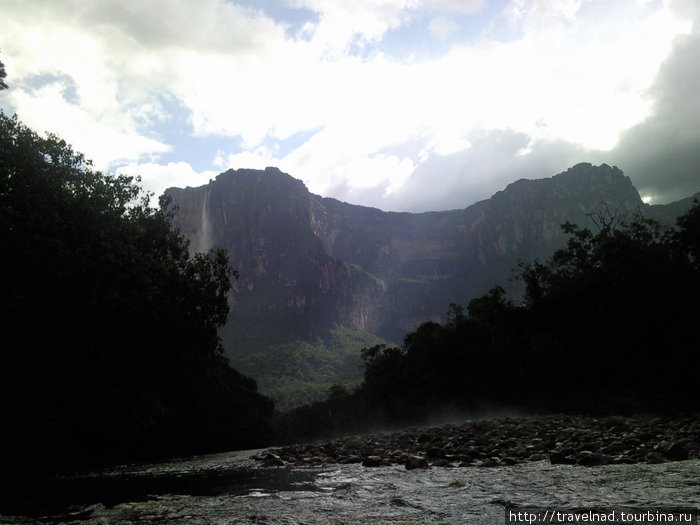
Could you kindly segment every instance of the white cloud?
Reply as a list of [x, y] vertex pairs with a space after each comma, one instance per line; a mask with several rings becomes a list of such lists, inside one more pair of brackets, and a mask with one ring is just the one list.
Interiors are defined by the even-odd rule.
[[429, 32], [436, 38], [443, 41], [448, 40], [459, 28], [456, 22], [445, 16], [439, 16], [432, 19], [428, 27]]
[[133, 120], [130, 116], [97, 108], [93, 109], [70, 103], [64, 98], [63, 87], [60, 83], [52, 83], [32, 92], [19, 89], [12, 92], [10, 100], [14, 106], [18, 108], [18, 114], [24, 123], [36, 130], [54, 133], [65, 139], [94, 163], [96, 168], [105, 170], [116, 162], [164, 153], [170, 150], [169, 146], [157, 140], [146, 137], [136, 131]]
[[139, 163], [133, 162], [117, 168], [116, 173], [122, 175], [141, 176], [143, 189], [154, 194], [157, 197], [163, 194], [164, 190], [170, 187], [179, 187], [183, 188], [189, 186], [195, 187], [207, 184], [209, 180], [215, 178], [219, 171], [210, 171], [196, 172], [188, 163], [182, 162], [171, 162], [165, 165], [150, 162], [146, 163]]
[[[525, 24], [523, 38], [509, 43], [485, 42], [475, 45], [457, 46], [439, 60], [421, 63], [395, 62], [379, 54], [365, 59], [353, 56], [329, 57], [317, 54], [313, 43], [293, 42], [291, 52], [270, 55], [267, 62], [251, 69], [239, 68], [228, 77], [224, 56], [218, 64], [192, 57], [192, 69], [200, 65], [194, 78], [209, 78], [205, 84], [195, 83], [188, 90], [196, 130], [202, 132], [242, 135], [247, 151], [229, 156], [227, 167], [262, 167], [274, 164], [306, 181], [319, 194], [333, 187], [366, 188], [369, 184], [394, 188], [406, 178], [405, 169], [412, 162], [424, 161], [432, 155], [448, 155], [469, 147], [471, 134], [477, 129], [501, 129], [527, 133], [534, 140], [567, 140], [595, 150], [613, 147], [620, 131], [642, 120], [650, 112], [649, 101], [644, 95], [655, 74], [655, 66], [667, 54], [674, 36], [688, 29], [665, 11], [641, 19], [628, 18], [626, 28], [591, 17], [567, 28], [556, 23], [535, 29]], [[296, 131], [321, 128], [306, 144], [282, 158], [260, 146], [265, 137], [287, 138]], [[555, 7], [538, 3], [527, 15], [547, 13], [555, 20], [573, 21], [580, 5], [572, 2]], [[423, 145], [412, 160], [405, 158], [390, 162], [381, 153], [385, 148], [418, 139]], [[380, 35], [369, 27], [367, 34]], [[398, 1], [384, 8], [398, 7]]]
[[422, 0], [420, 4], [422, 8], [430, 10], [456, 13], [467, 14], [473, 14], [481, 10], [486, 4], [486, 0]]
[[[510, 2], [504, 12], [513, 32], [503, 42], [485, 40], [455, 45], [445, 54], [432, 60], [395, 60], [382, 53], [382, 38], [420, 16], [432, 21], [430, 30], [441, 39], [457, 33], [455, 14], [466, 15], [483, 12], [484, 1], [363, 0], [359, 1], [295, 0], [292, 5], [317, 11], [319, 18], [306, 24], [303, 35], [289, 35], [285, 25], [266, 17], [262, 12], [219, 0], [154, 0], [23, 2], [8, 0], [0, 8], [4, 23], [0, 44], [11, 87], [6, 99], [29, 125], [58, 132], [99, 163], [140, 167], [161, 186], [170, 171], [198, 180], [189, 165], [157, 163], [169, 149], [167, 138], [154, 133], [154, 124], [162, 130], [174, 121], [165, 108], [167, 100], [188, 112], [192, 132], [200, 142], [208, 137], [240, 137], [241, 150], [221, 151], [212, 161], [212, 168], [277, 166], [306, 181], [315, 193], [342, 187], [350, 193], [375, 188], [395, 194], [417, 167], [431, 159], [468, 150], [481, 130], [502, 130], [530, 137], [530, 141], [566, 141], [590, 149], [608, 149], [615, 145], [621, 131], [642, 121], [652, 110], [648, 92], [660, 63], [669, 54], [674, 37], [690, 30], [690, 22], [676, 18], [667, 5], [569, 1]], [[269, 144], [317, 129], [306, 142], [283, 154]], [[69, 79], [76, 89], [72, 99], [60, 80], [35, 84], [40, 75]]]
[[[105, 169], [118, 161], [156, 155], [169, 151], [170, 146], [142, 132], [138, 123], [147, 123], [157, 116], [158, 104], [143, 93], [130, 97], [122, 68], [116, 67], [114, 57], [105, 34], [69, 25], [70, 18], [62, 21], [63, 14], [55, 3], [34, 3], [30, 5], [8, 2], [7, 7], [9, 11], [1, 45], [12, 80], [11, 89], [7, 93], [9, 105], [15, 109], [22, 120], [38, 131], [46, 131], [59, 134], [94, 161], [98, 168]], [[68, 96], [65, 79], [70, 79], [70, 86], [75, 92]], [[131, 52], [131, 46], [125, 44], [123, 59]], [[36, 84], [39, 78], [57, 78]]]
[[415, 164], [408, 158], [401, 159], [393, 155], [376, 154], [369, 157], [354, 159], [336, 170], [336, 175], [340, 176], [342, 180], [352, 181], [352, 189], [361, 189], [378, 187], [385, 187], [383, 195], [389, 195], [395, 191], [403, 185], [415, 168]]
[[213, 162], [213, 164], [222, 170], [245, 168], [254, 169], [263, 169], [267, 167], [273, 166], [282, 168], [285, 164], [284, 160], [279, 158], [267, 147], [262, 146], [250, 151], [244, 151], [234, 154], [225, 154], [223, 151], [219, 150]]

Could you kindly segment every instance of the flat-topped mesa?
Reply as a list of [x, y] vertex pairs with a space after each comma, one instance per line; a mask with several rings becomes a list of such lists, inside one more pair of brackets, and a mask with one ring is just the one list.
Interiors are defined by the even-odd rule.
[[178, 210], [175, 223], [189, 240], [192, 251], [207, 244], [204, 233], [212, 236], [211, 246], [225, 248], [229, 253], [231, 265], [239, 271], [240, 279], [235, 283], [232, 299], [233, 310], [238, 314], [263, 315], [283, 320], [289, 324], [318, 326], [341, 318], [359, 326], [366, 325], [370, 314], [364, 310], [364, 294], [377, 291], [380, 285], [376, 280], [333, 256], [325, 248], [320, 229], [318, 198], [309, 193], [304, 183], [274, 168], [262, 170], [241, 169], [225, 171], [204, 187], [167, 190]]
[[547, 258], [567, 240], [560, 227], [566, 220], [582, 226], [593, 227], [589, 214], [608, 211], [628, 218], [637, 211], [664, 218], [661, 208], [644, 205], [629, 178], [617, 167], [580, 163], [553, 177], [536, 180], [518, 180], [485, 200], [462, 209], [421, 213], [395, 213], [345, 203], [311, 194], [303, 182], [275, 168], [227, 170], [202, 187], [166, 190], [177, 207], [176, 224], [189, 240], [192, 251], [216, 247], [228, 249], [231, 265], [241, 273], [231, 297], [233, 317], [260, 320], [309, 335], [332, 324], [353, 326], [398, 343], [422, 322], [442, 319], [452, 302], [463, 305], [498, 284], [509, 287], [510, 296], [517, 299], [518, 283], [513, 283], [513, 271], [521, 261]]
[[[303, 218], [308, 206], [309, 193], [302, 181], [295, 179], [276, 168], [269, 167], [264, 170], [245, 169], [229, 170], [218, 175], [206, 185], [193, 188], [168, 188], [165, 193], [171, 196], [177, 208], [176, 224], [190, 242], [190, 251], [207, 251], [200, 249], [203, 245], [209, 248], [215, 246], [226, 247], [227, 233], [231, 233], [227, 225], [244, 224], [248, 227], [261, 227], [260, 223], [250, 218], [265, 218], [264, 210], [275, 210], [274, 214], [269, 216], [270, 221], [284, 222], [293, 221]], [[203, 239], [205, 231], [213, 238]]]

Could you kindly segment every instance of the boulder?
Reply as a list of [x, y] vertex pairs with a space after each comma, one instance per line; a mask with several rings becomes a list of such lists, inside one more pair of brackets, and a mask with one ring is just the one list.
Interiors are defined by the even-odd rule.
[[347, 464], [362, 463], [363, 459], [359, 456], [355, 455], [348, 455], [343, 458], [338, 462], [342, 464]]
[[285, 462], [277, 455], [273, 453], [267, 453], [262, 458], [262, 462], [265, 467], [275, 467], [284, 466]]
[[364, 458], [363, 457], [362, 464], [365, 467], [376, 467], [383, 466], [384, 462], [380, 456], [372, 455], [373, 456], [368, 456]]
[[433, 459], [443, 459], [447, 456], [446, 455], [445, 451], [441, 448], [437, 447], [432, 447], [427, 450], [426, 455], [428, 458]]
[[491, 457], [484, 459], [479, 465], [479, 467], [493, 467], [502, 466], [503, 464], [500, 459], [501, 458], [495, 457]]
[[664, 455], [657, 451], [653, 451], [648, 454], [647, 455], [645, 459], [646, 463], [653, 464], [664, 463], [669, 461], [664, 456]]
[[568, 449], [557, 449], [550, 452], [549, 458], [551, 464], [576, 464], [575, 451]]
[[576, 457], [576, 464], [584, 466], [595, 466], [606, 465], [611, 463], [611, 458], [604, 454], [594, 452], [587, 450], [583, 450], [578, 453]]
[[663, 452], [664, 456], [669, 459], [674, 460], [685, 460], [689, 458], [689, 450], [685, 443], [678, 441], [673, 441]]
[[430, 467], [428, 460], [426, 458], [419, 456], [411, 455], [406, 457], [404, 465], [407, 470], [418, 469], [426, 469]]

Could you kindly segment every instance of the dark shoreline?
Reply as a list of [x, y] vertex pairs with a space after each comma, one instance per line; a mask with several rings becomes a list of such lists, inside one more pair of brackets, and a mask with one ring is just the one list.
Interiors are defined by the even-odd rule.
[[561, 415], [553, 415], [482, 420], [425, 428], [411, 427], [399, 432], [383, 432], [334, 439], [316, 443], [293, 445], [268, 449], [253, 457], [263, 466], [272, 467], [360, 463], [367, 467], [401, 464], [407, 468], [452, 467], [486, 467], [510, 465], [531, 461], [547, 460], [554, 464], [568, 464], [586, 466], [613, 464], [656, 463], [700, 458], [700, 414], [675, 417], [638, 416], [625, 417], [621, 416], [596, 417]]

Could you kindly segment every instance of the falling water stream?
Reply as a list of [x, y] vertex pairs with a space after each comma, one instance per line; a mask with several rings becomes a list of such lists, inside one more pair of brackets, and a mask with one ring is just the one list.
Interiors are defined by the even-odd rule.
[[200, 235], [198, 252], [207, 253], [213, 246], [213, 240], [212, 227], [210, 213], [211, 183], [206, 188], [202, 205], [201, 226], [201, 233]]

